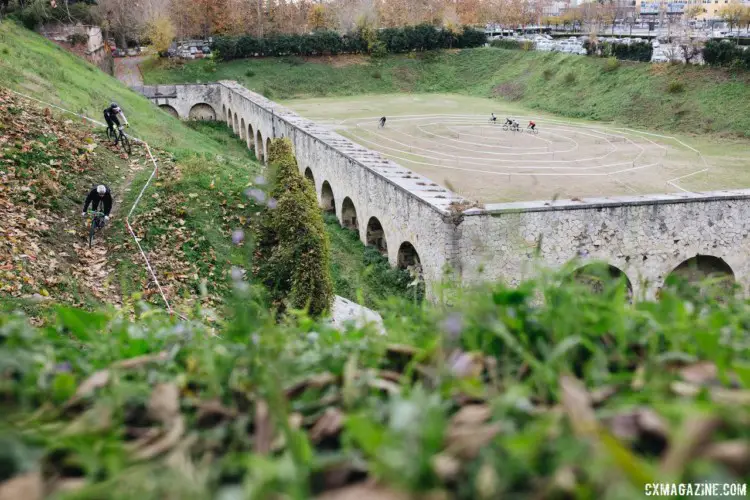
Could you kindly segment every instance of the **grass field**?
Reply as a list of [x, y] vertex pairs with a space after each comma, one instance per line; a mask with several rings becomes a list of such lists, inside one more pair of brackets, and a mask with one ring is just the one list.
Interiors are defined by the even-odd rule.
[[[593, 121], [564, 119], [524, 107], [519, 104], [453, 94], [410, 94], [290, 100], [283, 103], [302, 115], [329, 126], [366, 147], [379, 151], [396, 162], [454, 190], [469, 198], [485, 202], [494, 202], [657, 193], [661, 192], [704, 191], [750, 186], [750, 140], [666, 134], [657, 130], [637, 130]], [[508, 116], [520, 121], [522, 130], [531, 119], [536, 122], [540, 134], [504, 131], [501, 124]], [[377, 128], [378, 117], [388, 116], [386, 128]], [[487, 123], [492, 111], [498, 118], [498, 124]]]
[[452, 93], [492, 99], [497, 102], [521, 104], [528, 109], [552, 113], [560, 116], [605, 121], [654, 130], [750, 137], [750, 72], [739, 73], [687, 65], [657, 65], [623, 62], [614, 70], [602, 59], [560, 54], [514, 51], [492, 48], [480, 48], [426, 55], [394, 56], [375, 62], [363, 57], [319, 58], [315, 59], [281, 58], [242, 60], [216, 64], [208, 61], [197, 61], [175, 67], [152, 61], [142, 67], [146, 83], [190, 83], [232, 79], [272, 99], [282, 99], [404, 93]]

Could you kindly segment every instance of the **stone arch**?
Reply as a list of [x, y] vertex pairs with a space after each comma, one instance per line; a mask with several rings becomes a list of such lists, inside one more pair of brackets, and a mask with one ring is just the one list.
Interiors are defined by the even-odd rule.
[[374, 216], [369, 219], [366, 229], [366, 245], [373, 246], [383, 255], [387, 255], [387, 243], [384, 230], [379, 220]]
[[397, 256], [397, 266], [402, 269], [417, 268], [421, 275], [421, 261], [416, 249], [409, 241], [404, 241], [399, 248]]
[[206, 103], [200, 103], [193, 105], [189, 112], [189, 120], [197, 120], [212, 121], [216, 120], [216, 113], [213, 107]]
[[244, 118], [241, 118], [240, 123], [240, 136], [241, 138], [246, 140], [246, 129], [245, 122]]
[[162, 104], [158, 106], [160, 109], [176, 118], [179, 118], [179, 114], [175, 108], [170, 105], [166, 104]]
[[400, 246], [397, 255], [397, 267], [406, 270], [411, 275], [413, 280], [416, 281], [414, 288], [413, 287], [415, 300], [420, 300], [426, 295], [426, 287], [421, 260], [415, 247], [408, 241], [404, 241]]
[[230, 128], [232, 127], [233, 113], [231, 109], [227, 109], [227, 114], [225, 115], [226, 119], [226, 123]]
[[665, 285], [677, 284], [681, 282], [693, 285], [699, 285], [707, 280], [712, 283], [720, 286], [723, 288], [731, 288], [735, 282], [735, 276], [734, 272], [729, 264], [721, 258], [708, 255], [701, 255], [699, 254], [684, 261], [672, 270], [665, 280]]
[[233, 131], [238, 134], [240, 133], [239, 123], [238, 118], [238, 114], [236, 113], [234, 113], [233, 122]]
[[313, 173], [309, 166], [307, 167], [304, 172], [304, 177], [311, 182], [313, 186], [315, 186], [315, 182]]
[[252, 124], [248, 123], [247, 134], [247, 147], [252, 150], [256, 149], [255, 148], [254, 145], [254, 141], [255, 137], [253, 129]]
[[601, 262], [593, 262], [595, 263], [586, 264], [573, 271], [568, 277], [569, 280], [587, 286], [595, 293], [602, 293], [608, 284], [617, 282], [623, 280], [627, 289], [628, 299], [632, 298], [633, 290], [632, 283], [624, 271], [612, 265]]
[[226, 121], [226, 105], [223, 104], [222, 107], [222, 115]]
[[322, 185], [321, 192], [321, 206], [325, 212], [335, 212], [335, 200], [333, 192], [330, 184], [328, 181], [324, 181]]
[[259, 162], [265, 162], [265, 154], [263, 138], [260, 130], [257, 130], [256, 141], [257, 144], [256, 149], [256, 156]]
[[348, 196], [343, 200], [342, 207], [341, 222], [343, 227], [359, 232], [356, 209], [352, 201]]

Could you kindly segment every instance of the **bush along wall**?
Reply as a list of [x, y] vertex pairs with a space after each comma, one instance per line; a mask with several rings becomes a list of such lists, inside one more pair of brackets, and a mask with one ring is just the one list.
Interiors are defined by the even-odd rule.
[[268, 289], [274, 305], [282, 312], [288, 308], [305, 309], [313, 316], [318, 316], [330, 309], [333, 301], [333, 287], [330, 272], [330, 245], [322, 216], [313, 187], [299, 172], [289, 139], [274, 139], [269, 150], [269, 161], [273, 174], [269, 203], [256, 222], [255, 233], [256, 245], [253, 270], [254, 274]]
[[718, 41], [712, 40], [707, 42], [703, 50], [703, 57], [706, 64], [713, 66], [747, 69], [750, 69], [750, 50], [744, 49], [733, 43], [726, 41]]
[[[343, 35], [333, 31], [320, 31], [309, 34], [299, 35], [275, 35], [264, 38], [259, 38], [248, 35], [236, 37], [215, 37], [213, 47], [223, 60], [227, 60], [266, 56], [308, 56], [369, 53], [372, 44], [368, 44], [365, 33], [355, 32]], [[383, 29], [377, 32], [377, 41], [390, 53], [401, 53], [442, 49], [479, 47], [487, 41], [484, 32], [467, 27], [458, 32], [423, 24], [422, 25]]]
[[649, 42], [639, 42], [628, 44], [608, 42], [595, 42], [588, 40], [584, 42], [584, 47], [587, 51], [587, 55], [603, 57], [614, 57], [620, 60], [625, 60], [647, 62], [651, 60], [653, 52], [653, 48]]

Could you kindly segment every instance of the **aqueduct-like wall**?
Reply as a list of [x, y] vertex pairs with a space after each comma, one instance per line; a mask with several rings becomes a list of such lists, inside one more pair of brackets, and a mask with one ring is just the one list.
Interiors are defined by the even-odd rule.
[[392, 265], [408, 266], [419, 261], [428, 284], [439, 280], [448, 267], [466, 284], [489, 278], [515, 283], [534, 274], [540, 263], [556, 269], [572, 259], [605, 261], [626, 275], [636, 295], [653, 295], [671, 272], [687, 262], [696, 262], [699, 270], [732, 274], [743, 285], [750, 283], [750, 190], [590, 199], [571, 201], [507, 203], [460, 211], [454, 208], [463, 199], [425, 178], [231, 81], [213, 84], [146, 87], [136, 88], [158, 105], [184, 119], [223, 119], [264, 161], [270, 139], [287, 136], [293, 143], [301, 172], [313, 182], [323, 209], [334, 210], [341, 224], [358, 231], [361, 240], [386, 253]]

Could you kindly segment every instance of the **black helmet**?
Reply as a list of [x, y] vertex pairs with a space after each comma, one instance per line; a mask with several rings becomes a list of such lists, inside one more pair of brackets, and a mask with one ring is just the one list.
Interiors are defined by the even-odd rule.
[[115, 109], [119, 109], [119, 105], [115, 102], [112, 102], [110, 105], [110, 109], [115, 110]]

